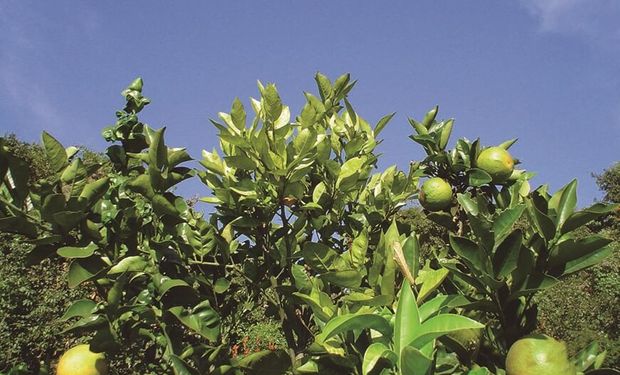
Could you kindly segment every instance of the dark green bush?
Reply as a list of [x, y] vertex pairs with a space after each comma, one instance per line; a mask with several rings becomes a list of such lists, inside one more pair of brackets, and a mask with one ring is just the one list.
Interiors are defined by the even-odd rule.
[[538, 322], [540, 331], [556, 338], [566, 341], [571, 355], [583, 348], [593, 340], [599, 341], [602, 347], [607, 350], [606, 364], [611, 367], [620, 368], [620, 326], [618, 318], [620, 314], [620, 247], [616, 241], [616, 248], [613, 255], [601, 264], [591, 269], [573, 275], [545, 293], [538, 296], [539, 310]]
[[0, 371], [5, 371], [19, 363], [26, 363], [30, 369], [37, 370], [40, 362], [48, 365], [57, 358], [61, 352], [71, 345], [61, 333], [63, 325], [58, 319], [72, 300], [86, 297], [87, 291], [83, 289], [69, 289], [65, 280], [66, 264], [59, 260], [48, 260], [37, 266], [27, 267], [25, 263], [25, 255], [30, 248], [21, 242], [19, 238], [11, 236], [1, 236], [0, 241], [0, 351]]

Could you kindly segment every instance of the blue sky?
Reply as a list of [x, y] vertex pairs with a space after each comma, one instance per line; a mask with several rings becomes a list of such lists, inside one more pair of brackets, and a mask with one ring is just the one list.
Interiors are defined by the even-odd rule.
[[[211, 149], [218, 143], [208, 119], [228, 110], [233, 99], [257, 96], [256, 80], [276, 83], [284, 101], [297, 111], [303, 102], [302, 91], [316, 91], [312, 77], [318, 70], [333, 78], [347, 71], [359, 81], [350, 98], [357, 111], [371, 123], [394, 111], [398, 113], [383, 134], [381, 168], [395, 163], [404, 169], [409, 161], [422, 159], [422, 150], [406, 137], [410, 132], [407, 116], [419, 118], [436, 103], [440, 105], [440, 118], [456, 118], [454, 136], [481, 137], [484, 145], [493, 145], [517, 136], [520, 140], [511, 150], [526, 169], [538, 172], [534, 184], [549, 183], [553, 190], [578, 177], [580, 206], [601, 197], [590, 174], [601, 171], [619, 160], [620, 130], [620, 5], [617, 0], [397, 1], [243, 1], [123, 2], [7, 0], [0, 3], [0, 133], [15, 133], [24, 140], [35, 141], [45, 128], [67, 145], [81, 144], [97, 150], [105, 148], [99, 129], [114, 122], [114, 111], [122, 106], [121, 90], [137, 75], [145, 79], [145, 95], [153, 99], [141, 118], [154, 127], [167, 126], [167, 144], [187, 147], [197, 159], [201, 149]], [[194, 183], [180, 189], [186, 195], [208, 195], [207, 190]]]

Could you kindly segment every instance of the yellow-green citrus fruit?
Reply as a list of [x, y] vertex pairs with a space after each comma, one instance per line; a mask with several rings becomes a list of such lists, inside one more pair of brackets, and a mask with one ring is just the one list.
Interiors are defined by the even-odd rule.
[[88, 344], [82, 344], [74, 347], [65, 352], [60, 359], [57, 368], [57, 375], [108, 375], [108, 367], [103, 353], [95, 353], [91, 352]]
[[439, 211], [448, 208], [452, 203], [452, 189], [449, 183], [443, 179], [438, 177], [434, 177], [424, 182], [419, 193], [419, 200], [421, 205], [426, 209], [430, 211]]
[[527, 336], [515, 342], [510, 348], [506, 358], [506, 367], [507, 375], [576, 375], [576, 370], [568, 357], [567, 351], [565, 343], [556, 340], [548, 336], [539, 334], [535, 335]]
[[479, 155], [476, 162], [477, 167], [488, 173], [492, 178], [494, 183], [500, 183], [506, 181], [512, 174], [514, 167], [514, 161], [510, 154], [504, 149], [500, 147], [491, 147], [483, 150]]

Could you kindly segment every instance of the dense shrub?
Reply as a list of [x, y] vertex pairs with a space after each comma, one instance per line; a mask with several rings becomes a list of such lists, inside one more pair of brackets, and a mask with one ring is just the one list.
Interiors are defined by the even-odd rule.
[[26, 253], [30, 249], [17, 238], [3, 235], [0, 240], [0, 325], [0, 369], [3, 371], [21, 362], [25, 362], [32, 370], [41, 362], [49, 364], [64, 350], [71, 344], [61, 332], [64, 326], [58, 319], [72, 300], [84, 298], [88, 291], [82, 288], [72, 290], [68, 288], [65, 279], [66, 263], [58, 259], [48, 260], [39, 265], [30, 268], [26, 266]]
[[620, 315], [620, 246], [616, 241], [614, 254], [602, 263], [591, 269], [573, 275], [537, 297], [539, 304], [539, 330], [551, 336], [566, 341], [571, 355], [575, 353], [593, 340], [598, 340], [607, 351], [606, 363], [609, 367], [620, 368], [620, 325], [618, 319]]

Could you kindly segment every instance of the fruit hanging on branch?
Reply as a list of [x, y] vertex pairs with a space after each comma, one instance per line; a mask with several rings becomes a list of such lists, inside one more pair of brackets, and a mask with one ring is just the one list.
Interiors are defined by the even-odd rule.
[[65, 352], [60, 359], [58, 364], [57, 371], [57, 375], [108, 375], [108, 368], [104, 353], [92, 353], [88, 344], [83, 344], [74, 347]]
[[443, 179], [438, 177], [434, 177], [429, 179], [423, 183], [419, 193], [419, 200], [421, 205], [426, 209], [430, 211], [438, 211], [447, 209], [451, 206], [453, 199], [451, 185]]
[[508, 151], [501, 147], [496, 146], [484, 149], [479, 155], [476, 161], [477, 167], [485, 171], [492, 177], [493, 183], [503, 183], [512, 175], [514, 167], [514, 160]]
[[506, 358], [506, 367], [507, 375], [576, 375], [576, 370], [569, 360], [567, 352], [566, 344], [546, 335], [539, 334], [525, 337], [515, 342], [511, 347]]

